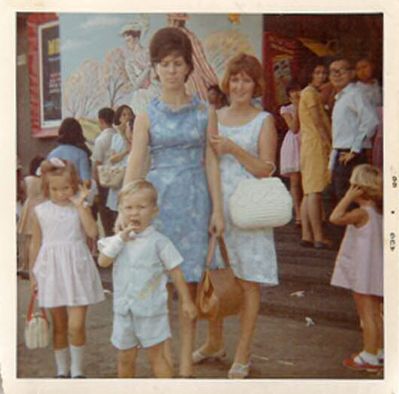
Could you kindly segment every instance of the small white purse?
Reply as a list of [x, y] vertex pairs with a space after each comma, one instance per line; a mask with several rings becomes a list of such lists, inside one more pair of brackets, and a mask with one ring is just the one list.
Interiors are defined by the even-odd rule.
[[32, 293], [30, 303], [28, 310], [27, 317], [25, 324], [25, 343], [28, 349], [33, 349], [47, 347], [49, 343], [49, 325], [45, 310], [41, 307], [40, 312], [33, 313], [34, 309], [36, 300], [36, 293]]
[[269, 177], [260, 179], [255, 178], [245, 179], [240, 181], [236, 189], [230, 198], [229, 205], [231, 218], [234, 224], [240, 228], [249, 230], [278, 227], [286, 224], [292, 219], [292, 207], [293, 209], [292, 197], [280, 179], [276, 177]]

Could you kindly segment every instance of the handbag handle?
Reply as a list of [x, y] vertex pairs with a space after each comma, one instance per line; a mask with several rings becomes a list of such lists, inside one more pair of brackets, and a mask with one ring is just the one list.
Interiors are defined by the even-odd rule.
[[227, 250], [224, 239], [223, 235], [218, 237], [217, 236], [213, 234], [210, 239], [209, 241], [208, 248], [208, 253], [207, 255], [205, 269], [209, 269], [216, 249], [216, 242], [218, 241], [220, 251], [225, 267], [230, 267], [230, 263]]
[[[29, 321], [32, 319], [35, 303], [37, 296], [37, 292], [35, 291], [33, 292], [32, 292], [28, 309], [27, 316], [27, 321]], [[48, 321], [46, 313], [44, 309], [45, 308], [40, 308], [41, 313], [45, 320]]]

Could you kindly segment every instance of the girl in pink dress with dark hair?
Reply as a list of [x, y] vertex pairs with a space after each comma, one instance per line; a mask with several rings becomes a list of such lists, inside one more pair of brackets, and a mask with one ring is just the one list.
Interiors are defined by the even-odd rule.
[[299, 226], [301, 222], [300, 217], [300, 207], [303, 195], [301, 183], [300, 164], [300, 129], [298, 113], [298, 109], [301, 87], [297, 82], [293, 81], [287, 85], [286, 91], [291, 103], [280, 108], [280, 113], [287, 125], [289, 129], [286, 133], [281, 147], [280, 156], [280, 174], [289, 177], [290, 181], [290, 192], [293, 198], [295, 214], [295, 223]]
[[[331, 282], [332, 285], [351, 289], [363, 331], [363, 350], [342, 361], [344, 366], [352, 369], [378, 373], [383, 367], [384, 358], [383, 351], [383, 323], [381, 315], [381, 309], [383, 298], [383, 242], [382, 219], [382, 175], [379, 169], [368, 164], [362, 164], [354, 168], [350, 181], [350, 188], [331, 214], [330, 221], [337, 225], [347, 225], [347, 229], [338, 254], [334, 271]], [[357, 203], [359, 207], [350, 210], [353, 202]]]

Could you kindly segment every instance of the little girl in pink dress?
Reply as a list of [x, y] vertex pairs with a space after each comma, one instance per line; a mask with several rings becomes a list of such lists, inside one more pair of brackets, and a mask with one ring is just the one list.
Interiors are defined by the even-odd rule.
[[[352, 369], [373, 372], [377, 372], [383, 368], [383, 323], [380, 312], [383, 299], [383, 243], [382, 220], [382, 177], [379, 169], [368, 164], [362, 164], [354, 168], [350, 181], [350, 188], [331, 214], [330, 221], [337, 225], [347, 225], [346, 232], [339, 251], [331, 281], [332, 285], [351, 289], [363, 330], [363, 350], [342, 362], [344, 366]], [[357, 203], [360, 207], [349, 210], [353, 202]]]
[[280, 113], [289, 128], [289, 129], [285, 135], [281, 148], [280, 155], [280, 171], [281, 175], [288, 176], [290, 180], [290, 191], [293, 199], [295, 212], [296, 224], [300, 224], [300, 207], [303, 193], [302, 193], [300, 169], [300, 135], [298, 113], [298, 107], [301, 88], [296, 82], [291, 82], [287, 87], [287, 93], [292, 104], [280, 107]]

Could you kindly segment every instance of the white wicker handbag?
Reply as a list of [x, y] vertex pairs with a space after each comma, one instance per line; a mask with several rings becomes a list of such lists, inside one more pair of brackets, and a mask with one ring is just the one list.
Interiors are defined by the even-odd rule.
[[42, 307], [39, 312], [34, 313], [35, 304], [36, 300], [36, 293], [32, 293], [30, 303], [28, 310], [27, 317], [25, 324], [25, 344], [29, 349], [33, 349], [47, 347], [49, 343], [49, 323], [45, 311]]
[[237, 227], [250, 230], [255, 229], [278, 227], [286, 224], [291, 220], [293, 204], [291, 196], [281, 180], [276, 177], [269, 177], [260, 179], [254, 178], [241, 180], [230, 199], [229, 204], [231, 218], [233, 222]]
[[122, 184], [125, 172], [125, 168], [117, 165], [105, 164], [97, 167], [98, 168], [99, 182], [101, 186], [109, 188], [116, 189], [120, 188]]

